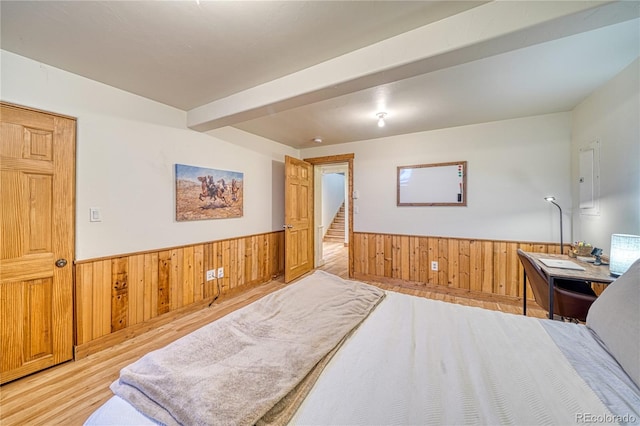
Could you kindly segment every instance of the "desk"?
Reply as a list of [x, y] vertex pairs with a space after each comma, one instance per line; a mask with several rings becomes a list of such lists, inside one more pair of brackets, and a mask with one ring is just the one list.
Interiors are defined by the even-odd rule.
[[[554, 294], [555, 280], [560, 278], [570, 280], [585, 281], [608, 284], [614, 281], [616, 277], [610, 276], [608, 265], [595, 265], [592, 263], [579, 261], [566, 255], [531, 252], [523, 252], [536, 263], [547, 277], [549, 285], [549, 318], [553, 319]], [[554, 259], [569, 260], [585, 268], [584, 271], [550, 267], [541, 262], [540, 259]], [[523, 294], [523, 314], [526, 315], [526, 272], [524, 273]]]

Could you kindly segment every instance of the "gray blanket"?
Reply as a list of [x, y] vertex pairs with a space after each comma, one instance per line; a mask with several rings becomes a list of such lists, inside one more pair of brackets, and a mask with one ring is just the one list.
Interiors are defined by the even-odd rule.
[[280, 401], [298, 387], [314, 368], [327, 360], [327, 356], [362, 322], [384, 297], [383, 290], [362, 283], [347, 281], [321, 271], [317, 271], [299, 282], [273, 293], [190, 334], [122, 369], [120, 378], [110, 386], [114, 393], [127, 401], [148, 417], [165, 424], [204, 425], [253, 425]]

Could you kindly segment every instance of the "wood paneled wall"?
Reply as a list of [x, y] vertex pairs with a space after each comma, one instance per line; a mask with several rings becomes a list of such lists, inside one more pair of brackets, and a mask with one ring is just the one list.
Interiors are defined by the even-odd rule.
[[[398, 235], [370, 233], [354, 233], [353, 243], [354, 257], [354, 278], [359, 279], [383, 280], [397, 282], [407, 282], [418, 285], [428, 283], [463, 290], [515, 297], [522, 297], [522, 284], [523, 276], [522, 267], [517, 256], [517, 249], [534, 252], [560, 253], [559, 244], [434, 237]], [[438, 271], [432, 271], [431, 261], [438, 261]], [[527, 294], [528, 298], [533, 296], [529, 288]]]
[[[76, 358], [81, 358], [164, 323], [185, 312], [201, 308], [217, 296], [236, 293], [268, 281], [284, 272], [284, 231], [269, 233], [152, 251], [81, 261], [75, 264]], [[437, 285], [458, 290], [516, 297], [522, 297], [522, 268], [516, 254], [518, 248], [528, 251], [559, 253], [559, 244], [365, 233], [354, 232], [352, 241], [354, 278], [414, 285]], [[206, 270], [224, 268], [224, 278], [206, 281]], [[431, 270], [431, 261], [438, 261], [438, 271]]]
[[[198, 303], [207, 303], [219, 294], [223, 295], [237, 292], [268, 281], [284, 271], [284, 232], [278, 232], [255, 235], [166, 249], [77, 262], [75, 266], [76, 324], [76, 344], [77, 348], [118, 332], [132, 328], [161, 316]], [[206, 281], [206, 270], [224, 268], [224, 278]]]

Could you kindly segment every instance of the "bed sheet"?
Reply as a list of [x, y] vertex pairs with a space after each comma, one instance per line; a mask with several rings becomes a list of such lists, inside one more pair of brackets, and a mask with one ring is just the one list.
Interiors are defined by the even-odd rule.
[[614, 415], [619, 419], [621, 424], [640, 425], [640, 389], [625, 372], [612, 355], [607, 351], [606, 347], [592, 330], [585, 326], [576, 324], [543, 320], [542, 324], [555, 343], [580, 376], [598, 396]]
[[431, 424], [437, 425], [474, 424], [588, 424], [593, 420], [602, 424], [617, 423], [617, 419], [580, 377], [537, 319], [398, 294], [390, 292], [386, 299], [336, 355], [327, 367], [293, 418], [292, 423], [310, 425], [344, 424], [355, 425], [380, 424], [388, 425]]
[[[616, 362], [601, 346], [585, 326], [541, 320], [441, 302], [388, 291], [387, 296], [333, 358], [293, 418], [291, 424], [317, 425], [340, 424], [361, 425], [454, 424], [639, 424], [640, 393]], [[113, 397], [87, 420], [86, 425], [140, 425], [153, 423], [120, 398]]]

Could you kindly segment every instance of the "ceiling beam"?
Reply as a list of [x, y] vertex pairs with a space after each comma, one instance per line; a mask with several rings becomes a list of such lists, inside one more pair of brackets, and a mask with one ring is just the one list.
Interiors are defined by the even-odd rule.
[[601, 27], [629, 19], [630, 2], [612, 1], [494, 1], [360, 49], [308, 68], [209, 103], [187, 112], [187, 126], [195, 130], [207, 131], [239, 123], [278, 112], [441, 69]]

